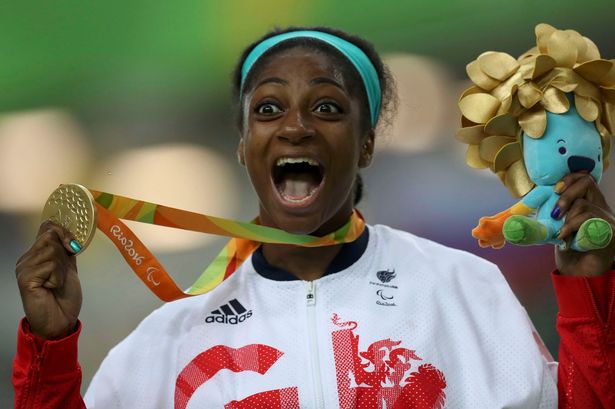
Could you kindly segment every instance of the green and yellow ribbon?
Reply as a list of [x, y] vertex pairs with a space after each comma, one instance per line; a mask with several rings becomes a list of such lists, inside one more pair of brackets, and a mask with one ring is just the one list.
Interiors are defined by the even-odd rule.
[[[169, 301], [202, 294], [210, 291], [232, 275], [251, 254], [263, 243], [282, 244], [309, 247], [328, 246], [351, 242], [357, 239], [365, 229], [365, 224], [359, 212], [354, 210], [350, 219], [346, 224], [336, 231], [321, 237], [294, 234], [278, 229], [261, 225], [256, 222], [243, 222], [205, 215], [99, 191], [91, 190], [97, 210], [97, 227], [108, 236], [140, 279], [162, 300]], [[187, 291], [181, 290], [160, 263], [147, 248], [120, 219], [230, 237], [231, 239]]]

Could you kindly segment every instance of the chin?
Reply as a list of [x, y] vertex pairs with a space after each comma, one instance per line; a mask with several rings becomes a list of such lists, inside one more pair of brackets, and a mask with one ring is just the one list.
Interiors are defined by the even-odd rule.
[[[266, 220], [263, 220], [263, 223], [290, 233], [297, 234], [311, 234], [319, 230], [327, 220], [321, 212], [317, 211], [306, 211], [306, 209], [276, 209], [272, 211], [264, 210], [266, 216]], [[263, 215], [263, 209], [261, 209], [261, 215]]]

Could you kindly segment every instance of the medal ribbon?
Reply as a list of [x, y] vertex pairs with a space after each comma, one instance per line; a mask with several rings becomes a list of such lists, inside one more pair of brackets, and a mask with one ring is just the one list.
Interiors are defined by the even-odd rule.
[[[98, 191], [90, 190], [94, 198], [97, 211], [97, 226], [114, 244], [139, 278], [163, 301], [172, 301], [209, 292], [223, 281], [232, 275], [247, 258], [263, 243], [286, 244], [307, 247], [327, 246], [351, 242], [357, 239], [365, 229], [365, 224], [359, 212], [354, 210], [349, 222], [336, 231], [322, 237], [292, 234], [282, 230], [253, 223], [242, 222], [205, 215]], [[181, 290], [156, 258], [136, 236], [120, 219], [129, 220], [174, 228], [231, 237], [231, 239], [191, 287], [186, 291]]]

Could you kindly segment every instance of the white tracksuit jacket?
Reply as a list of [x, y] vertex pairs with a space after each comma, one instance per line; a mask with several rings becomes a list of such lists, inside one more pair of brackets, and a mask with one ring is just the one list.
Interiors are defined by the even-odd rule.
[[557, 404], [556, 365], [541, 354], [536, 335], [526, 314], [496, 266], [475, 256], [384, 226], [368, 226], [367, 233], [354, 243], [345, 245], [326, 276], [312, 282], [298, 281], [268, 265], [259, 251], [235, 273], [211, 293], [169, 303], [154, 311], [127, 338], [110, 351], [90, 385], [84, 400], [90, 409], [194, 408], [423, 408], [486, 409], [509, 408], [555, 408]]

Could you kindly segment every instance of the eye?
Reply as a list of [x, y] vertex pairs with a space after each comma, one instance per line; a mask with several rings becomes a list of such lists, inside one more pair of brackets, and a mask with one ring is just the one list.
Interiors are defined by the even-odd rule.
[[598, 161], [599, 163], [601, 159], [601, 155], [599, 153], [598, 157]]
[[331, 113], [335, 114], [340, 113], [342, 112], [341, 108], [336, 104], [329, 102], [325, 103], [323, 103], [318, 105], [314, 110], [314, 112], [323, 113]]
[[264, 103], [259, 105], [255, 108], [255, 112], [262, 115], [274, 115], [278, 113], [282, 112], [281, 108], [277, 105], [273, 103]]
[[565, 147], [560, 147], [558, 150], [561, 155], [567, 154], [566, 153], [567, 151]]

